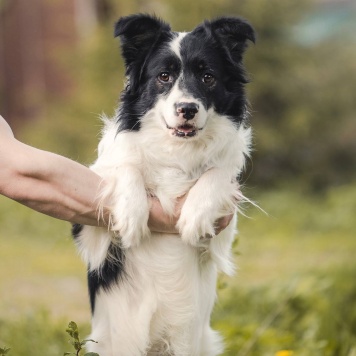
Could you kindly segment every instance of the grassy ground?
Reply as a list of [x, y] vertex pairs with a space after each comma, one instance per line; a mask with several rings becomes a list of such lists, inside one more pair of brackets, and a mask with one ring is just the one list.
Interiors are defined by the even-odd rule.
[[292, 192], [285, 190], [266, 193], [257, 197], [261, 206], [270, 214], [266, 216], [257, 212], [251, 212], [251, 219], [241, 219], [240, 224], [239, 244], [238, 248], [240, 255], [238, 259], [240, 270], [236, 278], [229, 283], [229, 288], [220, 292], [220, 302], [215, 310], [214, 319], [215, 326], [223, 332], [227, 340], [227, 355], [272, 355], [281, 350], [294, 350], [294, 355], [309, 356], [356, 356], [356, 261], [355, 257], [356, 245], [356, 186], [333, 189], [323, 197], [310, 198], [296, 191]]
[[[261, 194], [255, 193], [255, 198], [268, 216], [251, 207], [246, 211], [249, 218], [241, 217], [239, 224], [238, 264], [240, 268], [235, 278], [222, 278], [221, 282], [227, 286], [219, 290], [219, 299], [213, 317], [214, 327], [222, 332], [226, 340], [227, 350], [225, 355], [243, 356], [290, 355], [287, 350], [294, 351], [294, 356], [356, 356], [356, 235], [356, 185], [331, 189], [325, 196], [309, 197], [288, 188]], [[1, 197], [0, 205], [0, 346], [12, 347], [10, 356], [59, 355], [71, 350], [65, 330], [69, 320], [75, 320], [81, 327], [84, 336], [89, 330], [89, 304], [87, 299], [85, 269], [75, 251], [69, 232], [69, 224], [44, 217]], [[254, 195], [247, 191], [248, 196]]]

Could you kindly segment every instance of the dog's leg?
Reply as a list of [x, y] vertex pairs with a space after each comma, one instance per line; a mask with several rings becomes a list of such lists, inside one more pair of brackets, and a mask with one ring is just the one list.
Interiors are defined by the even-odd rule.
[[124, 248], [134, 247], [139, 245], [141, 238], [151, 235], [147, 225], [149, 214], [149, 206], [143, 178], [141, 172], [133, 166], [126, 165], [117, 167], [115, 176], [118, 178], [112, 181], [111, 174], [107, 179], [104, 175], [107, 185], [103, 193], [104, 199], [112, 202], [111, 206], [112, 222], [112, 229], [117, 232], [120, 237], [121, 245]]
[[136, 281], [139, 287], [131, 286], [128, 281], [121, 281], [119, 285], [112, 287], [109, 291], [101, 290], [96, 297], [96, 304], [92, 322], [93, 328], [90, 338], [97, 341], [97, 344], [92, 343], [88, 344], [88, 351], [99, 353], [102, 356], [141, 356], [146, 354], [150, 344], [150, 337], [149, 333], [151, 320], [157, 309], [157, 303], [156, 296], [153, 289], [148, 287], [149, 283], [139, 277]]
[[211, 329], [210, 326], [207, 326], [203, 333], [201, 341], [200, 352], [199, 356], [214, 356], [221, 355], [223, 352], [224, 347], [223, 346], [222, 338], [219, 333]]
[[215, 234], [214, 222], [220, 217], [229, 212], [233, 212], [236, 201], [234, 197], [237, 193], [237, 187], [231, 178], [231, 174], [223, 169], [214, 168], [204, 173], [194, 186], [192, 187], [182, 208], [181, 214], [177, 224], [179, 230], [184, 241], [194, 246], [199, 243], [200, 238], [208, 236], [213, 237]]
[[172, 327], [169, 337], [170, 344], [173, 355], [190, 356], [213, 356], [218, 355], [223, 351], [223, 346], [219, 334], [210, 328], [210, 317], [216, 297], [217, 266], [211, 259], [201, 261], [197, 278], [194, 282], [194, 294], [191, 301], [191, 317], [186, 320], [184, 324]]
[[195, 341], [198, 352], [197, 355], [202, 356], [215, 356], [220, 355], [223, 351], [223, 345], [221, 337], [218, 332], [211, 329], [210, 324], [210, 318], [214, 305], [216, 297], [217, 267], [215, 263], [211, 260], [201, 264], [201, 274], [199, 304], [198, 302], [199, 309], [197, 317], [197, 327], [199, 338]]
[[181, 329], [177, 328], [174, 333], [170, 340], [172, 355], [187, 356], [215, 356], [220, 355], [223, 351], [223, 346], [222, 339], [218, 332], [211, 329], [209, 325], [204, 326], [204, 330], [201, 330], [201, 326], [195, 325], [194, 324], [188, 326]]
[[236, 227], [237, 223], [237, 215], [235, 214], [229, 225], [216, 237], [210, 240], [209, 249], [211, 258], [216, 264], [218, 270], [230, 276], [234, 275], [235, 269], [234, 258], [231, 247], [235, 237], [237, 233]]

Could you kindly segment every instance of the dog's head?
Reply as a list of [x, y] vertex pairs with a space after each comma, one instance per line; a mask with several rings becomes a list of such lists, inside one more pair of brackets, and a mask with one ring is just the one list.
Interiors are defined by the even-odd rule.
[[238, 18], [226, 17], [204, 22], [189, 33], [180, 33], [172, 32], [169, 25], [154, 17], [146, 15], [133, 15], [119, 19], [115, 27], [115, 35], [120, 37], [128, 82], [122, 96], [122, 103], [120, 111], [120, 130], [140, 130], [141, 120], [150, 110], [155, 109], [155, 116], [162, 128], [174, 137], [188, 139], [198, 137], [212, 115], [224, 116], [238, 124], [245, 118], [246, 104], [244, 86], [247, 82], [242, 62], [243, 55], [249, 41], [255, 42], [255, 34], [253, 28], [245, 21]]

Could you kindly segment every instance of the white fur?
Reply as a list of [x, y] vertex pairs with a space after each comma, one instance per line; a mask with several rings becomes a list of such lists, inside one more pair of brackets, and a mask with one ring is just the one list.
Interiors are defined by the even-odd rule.
[[[231, 255], [231, 244], [235, 235], [236, 217], [224, 231], [212, 239], [201, 238], [207, 234], [214, 235], [214, 222], [220, 217], [235, 210], [239, 193], [234, 179], [244, 166], [245, 156], [249, 154], [250, 130], [242, 125], [238, 127], [229, 119], [216, 114], [213, 109], [202, 111], [194, 120], [196, 125], [202, 128], [195, 137], [187, 138], [173, 137], [165, 126], [165, 113], [173, 100], [169, 95], [141, 119], [141, 129], [136, 132], [122, 132], [116, 135], [117, 129], [115, 121], [106, 119], [102, 139], [99, 146], [99, 156], [92, 169], [101, 175], [107, 182], [103, 198], [112, 200], [113, 228], [119, 232], [121, 237], [99, 228], [85, 227], [77, 241], [81, 254], [92, 270], [97, 269], [104, 261], [107, 249], [111, 241], [115, 240], [125, 248], [125, 277], [108, 291], [100, 290], [96, 297], [95, 310], [93, 317], [91, 338], [100, 342], [89, 346], [89, 350], [104, 356], [166, 355], [185, 356], [211, 356], [220, 354], [223, 349], [220, 336], [210, 328], [210, 316], [216, 296], [215, 289], [218, 270], [232, 275], [234, 268]], [[175, 198], [189, 192], [177, 225], [182, 236], [150, 232], [147, 226], [149, 207], [147, 195], [157, 196], [164, 210], [170, 214], [174, 211]], [[175, 100], [181, 94], [177, 88], [170, 94]], [[179, 120], [173, 116], [168, 120]]]
[[181, 59], [180, 48], [180, 44], [182, 40], [187, 34], [186, 32], [179, 32], [177, 37], [171, 42], [171, 46], [170, 46], [173, 52]]

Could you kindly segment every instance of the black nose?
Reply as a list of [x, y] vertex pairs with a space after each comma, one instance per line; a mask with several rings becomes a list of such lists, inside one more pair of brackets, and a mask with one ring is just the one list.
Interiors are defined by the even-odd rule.
[[175, 105], [176, 107], [176, 111], [177, 115], [178, 115], [182, 114], [183, 118], [187, 120], [190, 120], [194, 118], [195, 114], [197, 114], [197, 113], [199, 109], [199, 105], [195, 103], [191, 102], [182, 102]]

